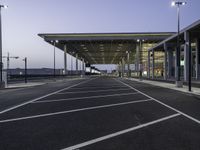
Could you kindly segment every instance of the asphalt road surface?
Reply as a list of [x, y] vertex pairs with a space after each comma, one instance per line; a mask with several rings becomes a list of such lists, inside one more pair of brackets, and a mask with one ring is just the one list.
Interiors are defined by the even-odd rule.
[[0, 150], [200, 150], [200, 98], [196, 96], [186, 94], [168, 89], [123, 79], [106, 77], [100, 77], [98, 78], [86, 79], [71, 81], [55, 83], [32, 88], [0, 91]]

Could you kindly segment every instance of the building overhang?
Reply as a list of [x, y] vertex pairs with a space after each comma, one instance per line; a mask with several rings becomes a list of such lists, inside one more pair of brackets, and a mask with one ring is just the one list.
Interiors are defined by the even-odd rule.
[[[185, 32], [189, 32], [190, 34], [190, 39], [191, 41], [195, 39], [196, 38], [200, 38], [200, 20], [198, 20], [187, 27], [181, 30], [179, 36], [181, 44], [182, 43], [184, 43], [184, 34]], [[176, 47], [177, 39], [178, 34], [177, 33], [173, 35], [162, 41], [155, 46], [150, 49], [149, 50], [149, 51], [156, 50], [160, 50], [162, 49], [163, 51], [164, 44], [167, 44], [169, 48], [170, 47]]]
[[[64, 46], [66, 45], [68, 54], [75, 56], [76, 56], [77, 53], [79, 58], [83, 58], [87, 63], [94, 64], [118, 64], [121, 59], [127, 55], [127, 51], [132, 52], [130, 53], [135, 53], [137, 44], [139, 39], [145, 43], [158, 43], [164, 40], [174, 34], [174, 32], [142, 32], [140, 33], [65, 33], [55, 33], [53, 34], [49, 33], [41, 34], [37, 34], [41, 37], [47, 42], [52, 45], [54, 45], [58, 48], [64, 51]], [[131, 58], [134, 55], [130, 55]]]

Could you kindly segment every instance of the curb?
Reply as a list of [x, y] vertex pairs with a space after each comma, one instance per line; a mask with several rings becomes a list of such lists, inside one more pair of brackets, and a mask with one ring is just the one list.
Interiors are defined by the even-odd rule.
[[56, 83], [57, 81], [57, 83], [61, 82], [65, 81], [63, 82], [69, 81], [78, 80], [85, 79], [83, 78], [74, 78], [70, 79], [65, 79], [52, 81], [48, 81], [43, 83], [38, 84], [28, 85], [30, 83], [27, 83], [27, 85], [17, 86], [12, 86], [14, 87], [10, 86], [12, 87], [7, 87], [3, 89], [0, 90], [16, 89], [25, 88], [39, 86], [51, 83]]
[[13, 86], [9, 87], [7, 87], [2, 90], [12, 89], [16, 89], [25, 88], [31, 87], [40, 86], [48, 83], [40, 83], [42, 84], [29, 85], [15, 86], [11, 87]]
[[[191, 91], [179, 90], [184, 88], [182, 88], [178, 89], [180, 88], [171, 88], [166, 86], [164, 87], [156, 84], [145, 82], [145, 80], [138, 80], [140, 79], [136, 80], [138, 79], [129, 78], [125, 78], [123, 79], [134, 81], [143, 83], [148, 84], [155, 86], [156, 86], [169, 89], [174, 90], [181, 92], [183, 92], [189, 94], [196, 95], [200, 96], [200, 92], [198, 93], [193, 91], [189, 92]], [[157, 83], [159, 82], [157, 81], [156, 81]], [[171, 83], [166, 83], [169, 84]]]

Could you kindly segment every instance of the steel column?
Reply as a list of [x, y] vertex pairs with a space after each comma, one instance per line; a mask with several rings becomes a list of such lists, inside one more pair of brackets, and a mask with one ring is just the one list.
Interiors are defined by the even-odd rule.
[[131, 76], [130, 73], [130, 52], [128, 50], [127, 55], [127, 63], [128, 67], [127, 65], [128, 71], [128, 75], [126, 76], [130, 77]]
[[76, 75], [78, 75], [78, 54], [76, 52]]
[[150, 62], [151, 64], [150, 59], [151, 55], [150, 57], [150, 51], [148, 51], [148, 73], [147, 71], [149, 80], [150, 78]]
[[164, 58], [164, 80], [167, 80], [167, 45], [168, 44], [164, 43], [164, 55], [165, 53]]
[[67, 72], [67, 45], [64, 45], [64, 73], [66, 76]]
[[200, 39], [196, 39], [196, 79], [199, 80], [200, 78]]
[[153, 48], [152, 53], [152, 79], [154, 79], [154, 73], [155, 61], [155, 53]]
[[184, 81], [188, 81], [189, 77], [189, 58], [190, 60], [189, 55], [189, 43], [190, 45], [189, 40], [189, 32], [186, 31], [184, 34], [185, 45], [184, 46]]

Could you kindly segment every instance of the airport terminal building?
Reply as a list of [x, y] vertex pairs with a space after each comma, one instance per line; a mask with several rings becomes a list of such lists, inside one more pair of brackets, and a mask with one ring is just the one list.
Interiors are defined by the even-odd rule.
[[[45, 41], [54, 46], [60, 49], [64, 52], [64, 72], [67, 72], [68, 68], [66, 55], [67, 53], [77, 58], [76, 65], [76, 70], [78, 70], [78, 59], [82, 61], [82, 74], [86, 71], [86, 66], [98, 64], [117, 64], [117, 72], [119, 76], [136, 77], [141, 77], [153, 79], [176, 80], [177, 76], [177, 57], [176, 53], [177, 45], [177, 33], [173, 32], [142, 32], [138, 33], [83, 33], [67, 34], [63, 33], [49, 34], [39, 34]], [[193, 80], [200, 80], [200, 19], [194, 23], [180, 31], [180, 37], [179, 35], [180, 43], [180, 72], [181, 80], [186, 81], [188, 80], [188, 76], [191, 76]]]

